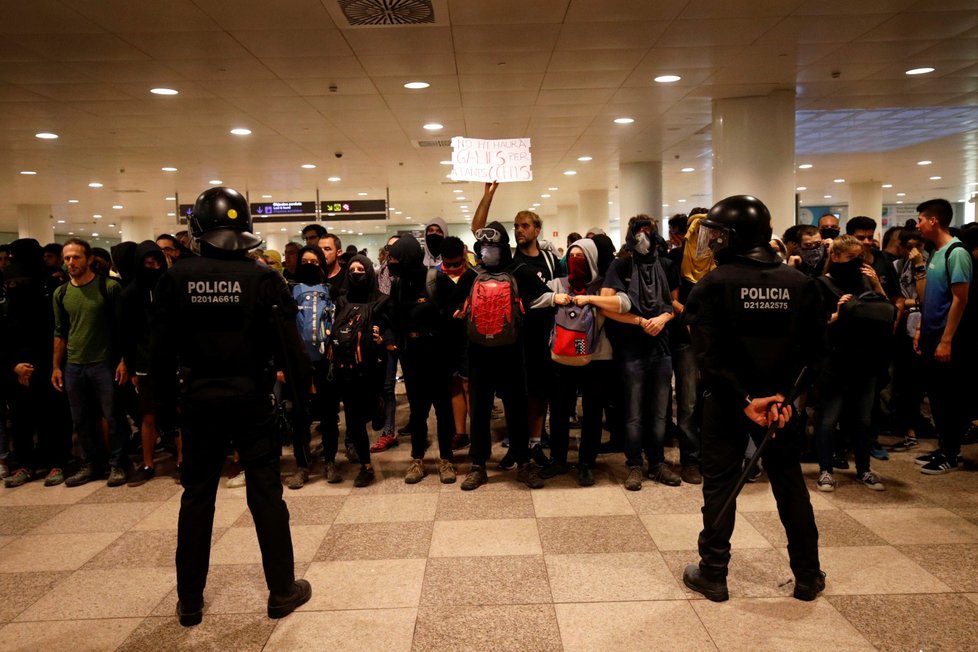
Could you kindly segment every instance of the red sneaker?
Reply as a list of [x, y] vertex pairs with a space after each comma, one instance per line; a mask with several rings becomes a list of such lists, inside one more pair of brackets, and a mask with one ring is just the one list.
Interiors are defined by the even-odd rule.
[[371, 446], [370, 451], [373, 452], [381, 452], [398, 446], [399, 443], [397, 435], [393, 435], [386, 433], [380, 437], [376, 443]]

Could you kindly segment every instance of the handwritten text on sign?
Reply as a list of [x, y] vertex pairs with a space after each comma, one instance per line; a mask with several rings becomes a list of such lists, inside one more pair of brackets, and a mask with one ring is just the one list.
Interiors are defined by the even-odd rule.
[[452, 179], [460, 181], [506, 182], [531, 181], [532, 177], [530, 145], [530, 138], [491, 140], [474, 139], [461, 137], [452, 137], [453, 152], [452, 159], [453, 166]]

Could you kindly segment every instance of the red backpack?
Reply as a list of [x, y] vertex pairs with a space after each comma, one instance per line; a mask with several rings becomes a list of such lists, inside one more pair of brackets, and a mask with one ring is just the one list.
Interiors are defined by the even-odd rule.
[[482, 272], [476, 278], [464, 308], [467, 320], [467, 333], [470, 341], [483, 346], [493, 347], [514, 344], [519, 338], [523, 309], [516, 282], [511, 274], [504, 272], [496, 273]]

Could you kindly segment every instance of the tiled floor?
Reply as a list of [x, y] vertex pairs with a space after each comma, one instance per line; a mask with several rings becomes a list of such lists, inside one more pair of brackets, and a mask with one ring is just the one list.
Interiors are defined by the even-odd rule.
[[978, 473], [967, 471], [940, 477], [922, 477], [907, 452], [873, 465], [887, 484], [887, 492], [870, 492], [842, 473], [836, 493], [811, 496], [820, 528], [821, 559], [828, 576], [825, 596], [811, 603], [793, 601], [783, 533], [767, 483], [748, 484], [740, 501], [729, 581], [731, 601], [711, 603], [681, 586], [681, 568], [695, 561], [701, 494], [698, 486], [671, 488], [647, 482], [640, 493], [624, 491], [621, 455], [602, 456], [594, 488], [579, 489], [572, 475], [556, 478], [534, 493], [515, 483], [513, 472], [491, 471], [490, 484], [472, 493], [439, 483], [435, 471], [414, 487], [402, 482], [409, 446], [377, 455], [378, 482], [363, 490], [352, 489], [353, 468], [344, 464], [345, 483], [330, 486], [317, 474], [305, 489], [285, 492], [291, 514], [297, 574], [313, 583], [313, 599], [289, 618], [274, 622], [264, 615], [266, 594], [256, 540], [243, 489], [220, 489], [204, 622], [191, 630], [179, 627], [173, 614], [176, 599], [173, 560], [180, 489], [166, 476], [139, 488], [43, 488], [39, 482], [0, 492], [0, 650], [60, 649], [103, 650], [213, 649], [218, 650], [614, 650], [978, 650]]

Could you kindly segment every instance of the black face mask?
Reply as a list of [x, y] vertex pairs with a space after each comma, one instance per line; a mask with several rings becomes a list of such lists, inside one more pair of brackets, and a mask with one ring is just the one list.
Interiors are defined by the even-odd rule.
[[351, 284], [355, 286], [363, 286], [366, 282], [367, 276], [366, 272], [349, 272], [348, 275], [350, 279]]
[[840, 232], [839, 228], [820, 228], [819, 232], [823, 240], [826, 239], [833, 239], [839, 236]]
[[811, 269], [820, 269], [824, 260], [825, 248], [820, 246], [810, 249], [800, 249], [800, 256], [806, 265]]
[[439, 257], [441, 254], [441, 246], [445, 236], [435, 233], [431, 233], [425, 235], [425, 241], [428, 252], [435, 258]]
[[864, 261], [860, 258], [856, 258], [844, 263], [840, 263], [834, 262], [830, 264], [829, 273], [843, 288], [854, 288], [862, 283], [861, 279], [863, 275], [861, 269]]
[[391, 275], [400, 277], [403, 273], [403, 264], [399, 261], [390, 261], [388, 264], [388, 269]]
[[316, 285], [323, 283], [323, 274], [321, 269], [318, 264], [304, 263], [297, 266], [295, 274], [295, 277], [298, 282], [307, 285]]

